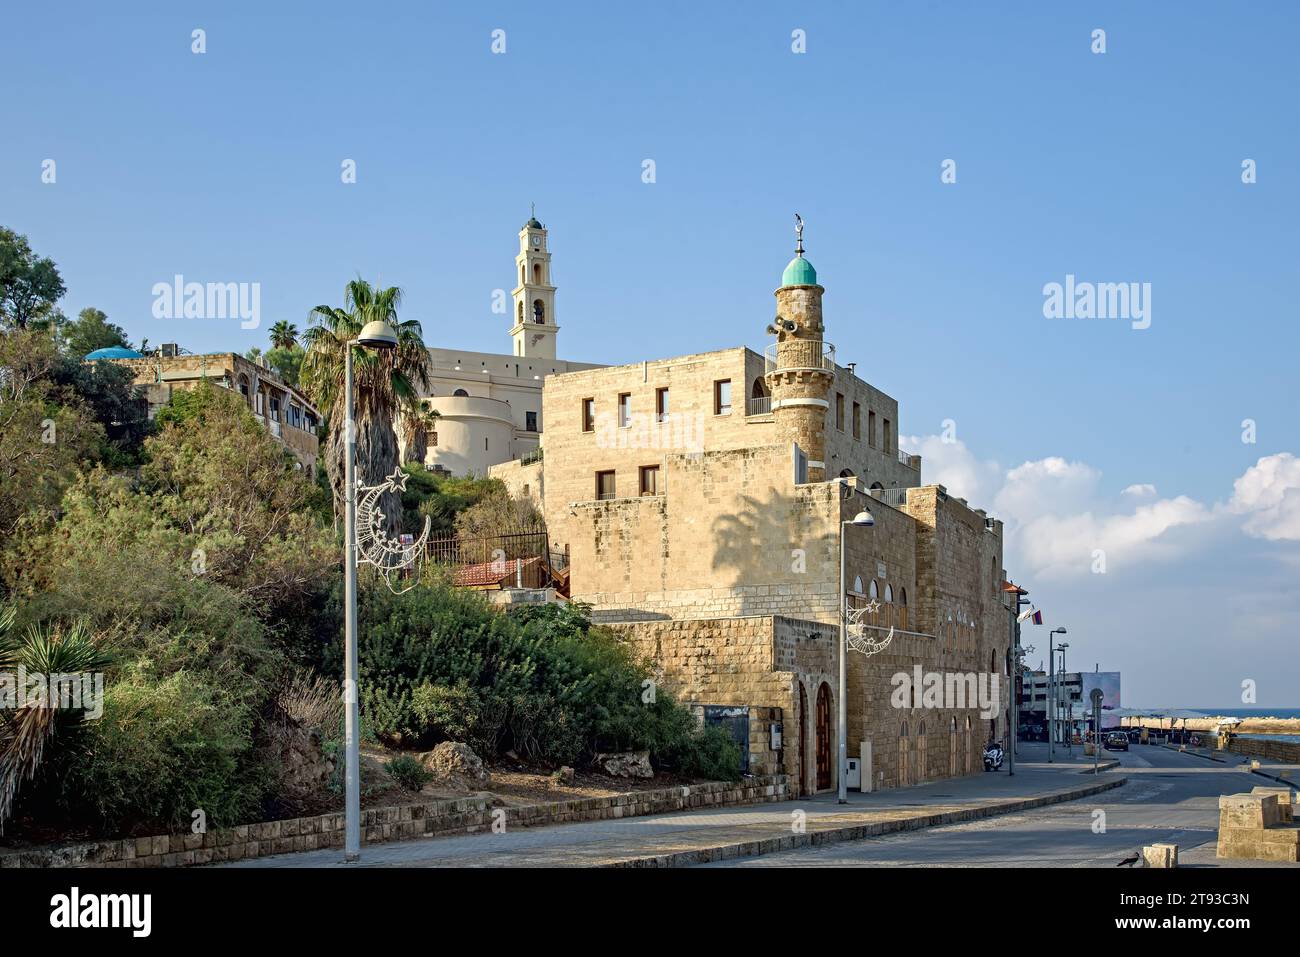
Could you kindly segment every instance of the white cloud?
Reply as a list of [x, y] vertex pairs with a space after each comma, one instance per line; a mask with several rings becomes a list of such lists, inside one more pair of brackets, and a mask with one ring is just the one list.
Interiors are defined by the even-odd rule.
[[1234, 491], [1227, 508], [1232, 512], [1245, 515], [1243, 529], [1251, 536], [1272, 540], [1300, 540], [1300, 459], [1290, 453], [1281, 453], [1261, 458], [1234, 482]]
[[963, 442], [956, 440], [946, 441], [939, 435], [900, 437], [900, 443], [922, 457], [923, 478], [926, 483], [943, 485], [954, 496], [965, 498], [977, 507], [982, 503], [991, 502], [1004, 481], [1002, 471], [996, 462], [979, 459]]
[[1139, 497], [1145, 497], [1157, 495], [1156, 487], [1152, 484], [1146, 483], [1144, 484], [1134, 484], [1125, 488], [1121, 494]]

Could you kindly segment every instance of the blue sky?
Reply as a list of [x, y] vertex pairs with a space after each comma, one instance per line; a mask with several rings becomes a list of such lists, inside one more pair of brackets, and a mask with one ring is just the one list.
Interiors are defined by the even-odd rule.
[[[490, 312], [492, 290], [511, 287], [516, 235], [532, 200], [551, 231], [562, 356], [613, 363], [763, 342], [797, 209], [807, 220], [807, 251], [826, 290], [827, 336], [866, 379], [900, 399], [903, 431], [930, 452], [928, 474], [1014, 522], [1008, 567], [1053, 618], [1077, 631], [1081, 658], [1125, 670], [1125, 703], [1239, 706], [1239, 678], [1258, 677], [1260, 705], [1300, 705], [1294, 618], [1300, 610], [1293, 453], [1300, 452], [1296, 378], [1300, 139], [1292, 42], [1300, 16], [1291, 4], [1155, 3], [349, 4], [300, 4], [39, 4], [9, 9], [0, 49], [13, 90], [1, 108], [0, 219], [58, 262], [68, 286], [65, 312], [97, 305], [138, 340], [178, 341], [194, 351], [265, 345], [265, 329], [241, 330], [235, 320], [154, 320], [151, 287], [180, 273], [190, 280], [260, 282], [263, 327], [283, 317], [303, 326], [313, 304], [336, 301], [356, 273], [406, 290], [405, 317], [421, 319], [430, 344], [507, 351], [507, 317]], [[1044, 319], [1042, 286], [1069, 275], [1097, 282], [1151, 282], [1152, 324]], [[1071, 567], [1090, 537], [1109, 543], [1106, 575]], [[1185, 498], [1168, 529], [1140, 510]], [[1258, 495], [1234, 498], [1234, 483], [1260, 462]], [[1169, 674], [1169, 653], [1194, 647], [1198, 666]], [[936, 444], [944, 419], [954, 419], [958, 443]], [[357, 184], [340, 183], [342, 160], [357, 161]], [[506, 54], [492, 55], [490, 32], [506, 30]], [[207, 30], [207, 53], [191, 53], [193, 29]], [[57, 161], [57, 183], [41, 183], [41, 161]], [[1245, 158], [1257, 161], [1258, 183], [1240, 182]], [[1258, 442], [1240, 441], [1244, 418], [1257, 421]], [[956, 161], [957, 183], [939, 182], [944, 159]], [[806, 30], [807, 53], [791, 52], [792, 30]], [[1091, 53], [1093, 29], [1106, 30], [1106, 53]], [[642, 160], [656, 161], [656, 183], [642, 183]], [[1044, 535], [1061, 544], [1063, 555], [1045, 555]]]

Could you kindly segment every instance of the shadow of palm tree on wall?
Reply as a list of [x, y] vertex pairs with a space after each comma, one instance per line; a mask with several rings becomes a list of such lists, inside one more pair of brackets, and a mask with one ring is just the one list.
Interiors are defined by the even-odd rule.
[[[836, 581], [838, 576], [838, 540], [834, 533], [825, 530], [826, 520], [814, 491], [810, 496], [781, 494], [774, 486], [764, 495], [740, 494], [734, 511], [716, 516], [712, 524], [712, 568], [727, 585], [743, 588], [740, 615], [771, 614], [770, 594], [759, 605], [751, 589], [758, 586], [803, 586]], [[807, 618], [806, 602], [791, 601], [789, 610], [776, 613]]]

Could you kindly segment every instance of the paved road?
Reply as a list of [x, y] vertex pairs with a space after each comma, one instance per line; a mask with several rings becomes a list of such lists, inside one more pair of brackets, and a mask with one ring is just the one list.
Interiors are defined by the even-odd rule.
[[[1114, 867], [1143, 845], [1159, 842], [1178, 843], [1182, 866], [1221, 866], [1300, 867], [1293, 865], [1215, 859], [1219, 795], [1276, 783], [1242, 770], [1235, 755], [1227, 765], [1153, 746], [1135, 745], [1131, 751], [1107, 754], [1121, 762], [1128, 785], [1092, 798], [969, 823], [701, 865], [711, 867], [852, 866], [953, 866]], [[1094, 823], [1102, 821], [1104, 813], [1104, 831], [1094, 831]]]

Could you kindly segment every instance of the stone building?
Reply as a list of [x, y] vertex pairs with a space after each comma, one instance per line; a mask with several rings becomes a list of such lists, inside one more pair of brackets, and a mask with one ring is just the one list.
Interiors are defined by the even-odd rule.
[[286, 383], [273, 371], [234, 353], [164, 355], [161, 351], [156, 355], [108, 359], [133, 370], [135, 383], [142, 391], [148, 403], [150, 420], [169, 401], [175, 391], [192, 389], [205, 380], [225, 388], [236, 389], [243, 396], [254, 416], [280, 441], [291, 450], [308, 474], [313, 472], [319, 452], [317, 430], [321, 417], [319, 412], [300, 391]]
[[[491, 472], [542, 504], [553, 548], [569, 547], [571, 598], [592, 604], [595, 617], [619, 632], [653, 662], [666, 688], [735, 734], [751, 772], [785, 771], [806, 794], [835, 788], [841, 536], [845, 553], [845, 602], [862, 616], [857, 636], [889, 643], [875, 655], [848, 653], [847, 752], [866, 790], [982, 771], [980, 749], [990, 736], [1006, 736], [1011, 615], [1003, 595], [1002, 523], [921, 479], [921, 459], [898, 448], [898, 402], [838, 363], [821, 318], [823, 289], [800, 244], [776, 291], [777, 317], [764, 355], [743, 347], [621, 366], [558, 373], [543, 380], [544, 461], [500, 465]], [[900, 703], [900, 674], [940, 693]], [[875, 518], [872, 527], [847, 524], [865, 509]]]
[[511, 318], [512, 353], [504, 354], [430, 347], [430, 385], [421, 401], [426, 409], [439, 413], [424, 461], [429, 468], [443, 468], [455, 475], [485, 475], [491, 466], [527, 457], [538, 449], [543, 422], [542, 393], [545, 377], [597, 366], [555, 358], [558, 331], [547, 229], [534, 216], [520, 229]]

